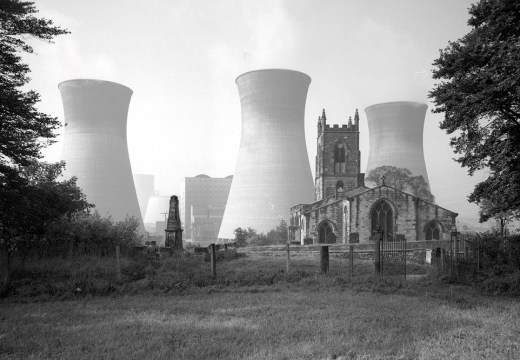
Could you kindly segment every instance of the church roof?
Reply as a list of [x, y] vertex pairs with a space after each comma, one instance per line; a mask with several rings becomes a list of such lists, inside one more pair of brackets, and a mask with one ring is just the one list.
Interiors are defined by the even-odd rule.
[[346, 198], [351, 198], [358, 197], [363, 194], [380, 189], [384, 188], [383, 187], [392, 189], [397, 192], [399, 192], [420, 200], [421, 201], [430, 204], [434, 206], [448, 211], [458, 215], [458, 214], [450, 210], [438, 205], [434, 203], [418, 197], [414, 195], [404, 191], [399, 190], [391, 186], [384, 184], [386, 185], [380, 185], [373, 188], [368, 188], [366, 187], [362, 188], [358, 188], [352, 189], [352, 191], [360, 189], [362, 189], [363, 190], [356, 193], [351, 195], [350, 195], [348, 191], [345, 195]]
[[337, 202], [343, 201], [347, 199], [351, 200], [351, 199], [359, 197], [365, 194], [370, 192], [379, 190], [383, 188], [389, 188], [394, 191], [402, 193], [413, 198], [419, 199], [420, 201], [424, 202], [458, 215], [458, 214], [450, 210], [406, 192], [397, 189], [391, 186], [384, 184], [386, 185], [380, 185], [373, 188], [369, 188], [365, 186], [353, 188], [340, 193], [338, 197], [334, 195], [309, 204], [303, 204], [297, 205], [291, 208], [292, 209], [302, 206], [305, 213], [316, 210], [324, 206], [328, 206]]

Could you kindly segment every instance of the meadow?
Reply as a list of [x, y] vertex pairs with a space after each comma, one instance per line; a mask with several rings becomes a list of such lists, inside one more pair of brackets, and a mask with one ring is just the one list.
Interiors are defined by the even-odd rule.
[[[195, 257], [163, 260], [151, 267], [141, 269], [146, 275], [138, 279], [135, 264], [125, 263], [123, 284], [115, 284], [106, 278], [108, 273], [113, 273], [113, 265], [98, 259], [83, 260], [81, 264], [61, 263], [73, 276], [68, 278], [60, 274], [59, 261], [51, 266], [47, 263], [27, 265], [14, 280], [19, 290], [0, 302], [0, 358], [6, 359], [263, 359], [520, 359], [520, 303], [517, 299], [479, 294], [474, 288], [448, 283], [434, 276], [431, 269], [417, 265], [417, 272], [424, 270], [427, 274], [423, 279], [405, 282], [402, 277], [380, 277], [371, 273], [371, 262], [357, 262], [358, 275], [350, 277], [347, 271], [341, 271], [344, 261], [332, 258], [330, 275], [320, 274], [313, 259], [295, 259], [290, 274], [284, 273], [285, 261], [283, 257], [251, 256], [219, 261], [217, 279], [212, 279], [207, 262]], [[67, 290], [83, 281], [83, 271], [89, 274], [92, 288], [79, 291]], [[31, 277], [39, 273], [41, 285], [37, 288]]]

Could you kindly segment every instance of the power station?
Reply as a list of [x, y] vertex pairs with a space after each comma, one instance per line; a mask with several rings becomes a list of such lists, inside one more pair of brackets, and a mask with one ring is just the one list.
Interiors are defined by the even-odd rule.
[[116, 221], [124, 220], [127, 215], [137, 217], [142, 227], [142, 219], [131, 170], [127, 144], [127, 116], [130, 99], [133, 92], [130, 88], [113, 82], [93, 79], [76, 79], [63, 82], [58, 85], [62, 99], [66, 124], [65, 129], [62, 159], [66, 161], [66, 175], [78, 177], [78, 185], [86, 195], [89, 202], [95, 204], [95, 208], [102, 216], [109, 215]]
[[414, 176], [422, 175], [430, 186], [425, 162], [423, 148], [423, 130], [427, 105], [422, 103], [401, 101], [376, 104], [365, 108], [369, 131], [369, 154], [366, 173], [380, 166], [392, 166], [409, 169]]
[[150, 174], [133, 174], [133, 178], [137, 195], [139, 205], [141, 213], [142, 218], [145, 219], [146, 213], [147, 208], [150, 197], [155, 196], [155, 189], [154, 182], [155, 176]]
[[242, 125], [240, 146], [233, 179], [219, 234], [220, 239], [234, 239], [234, 230], [239, 227], [250, 227], [259, 232], [267, 232], [279, 225], [282, 218], [288, 221], [291, 206], [312, 201], [314, 196], [314, 186], [306, 146], [304, 128], [304, 116], [307, 93], [311, 78], [307, 75], [298, 71], [278, 69], [269, 69], [248, 72], [241, 75], [236, 79], [240, 99], [242, 115]]

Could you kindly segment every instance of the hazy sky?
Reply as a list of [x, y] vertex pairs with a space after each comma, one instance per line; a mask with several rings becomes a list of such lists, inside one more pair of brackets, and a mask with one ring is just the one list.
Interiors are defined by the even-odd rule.
[[[289, 1], [273, 0], [162, 0], [146, 1], [114, 0], [37, 0], [40, 14], [69, 29], [71, 34], [58, 37], [52, 46], [35, 40], [36, 55], [26, 57], [33, 72], [30, 86], [42, 94], [40, 109], [63, 120], [63, 109], [57, 84], [65, 80], [80, 78], [91, 78], [115, 81], [133, 89], [128, 118], [128, 143], [133, 172], [155, 174], [156, 188], [163, 195], [179, 194], [182, 178], [204, 173], [214, 177], [223, 177], [233, 173], [240, 139], [241, 113], [235, 78], [246, 71], [267, 68], [286, 68], [304, 72], [312, 78], [307, 99], [305, 124], [308, 153], [313, 174], [316, 151], [316, 122], [322, 108], [326, 108], [328, 123], [346, 123], [357, 107], [360, 111], [362, 164], [360, 169], [365, 170], [368, 157], [368, 131], [364, 109], [374, 103], [393, 101], [418, 101], [428, 103], [424, 135], [424, 149], [431, 187], [439, 205], [459, 213], [460, 222], [476, 221], [478, 208], [465, 200], [475, 183], [482, 180], [482, 174], [471, 177], [452, 159], [454, 155], [449, 145], [449, 137], [437, 127], [443, 116], [431, 113], [427, 93], [434, 83], [431, 77], [432, 62], [443, 48], [469, 31], [466, 24], [471, 1], [463, 0], [293, 0]], [[61, 136], [59, 142], [45, 151], [48, 161], [59, 161], [61, 154]]]

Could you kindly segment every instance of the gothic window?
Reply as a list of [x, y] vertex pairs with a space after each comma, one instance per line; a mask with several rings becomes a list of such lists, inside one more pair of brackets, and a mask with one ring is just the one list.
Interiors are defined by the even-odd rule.
[[428, 240], [440, 240], [441, 235], [440, 228], [439, 224], [437, 222], [433, 221], [426, 225], [425, 232], [425, 239]]
[[371, 211], [371, 226], [372, 234], [378, 230], [383, 231], [384, 235], [384, 239], [391, 241], [394, 239], [394, 214], [393, 210], [391, 206], [386, 200], [380, 200], [375, 203]]
[[334, 173], [345, 173], [346, 171], [346, 152], [345, 145], [342, 143], [337, 143], [334, 149]]
[[320, 243], [325, 243], [329, 244], [337, 242], [336, 241], [336, 237], [333, 231], [332, 225], [327, 221], [323, 221], [319, 226], [318, 230], [319, 242]]

